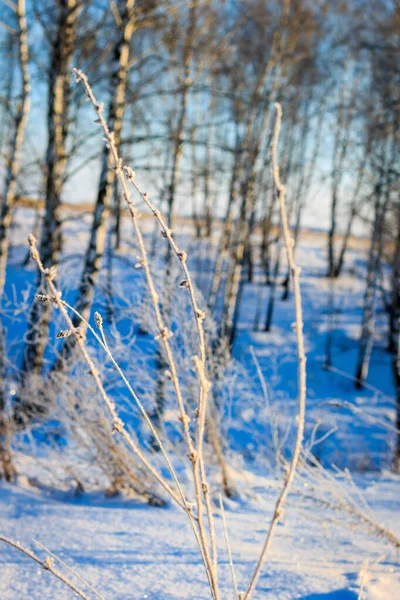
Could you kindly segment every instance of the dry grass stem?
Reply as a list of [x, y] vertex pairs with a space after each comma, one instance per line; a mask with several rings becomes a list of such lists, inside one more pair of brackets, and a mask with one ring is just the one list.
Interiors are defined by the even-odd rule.
[[[312, 479], [316, 482], [316, 486], [313, 486], [313, 498], [332, 509], [339, 508], [363, 523], [379, 537], [385, 539], [393, 545], [396, 549], [400, 549], [400, 540], [390, 529], [379, 523], [369, 507], [362, 507], [328, 470], [324, 469], [319, 462], [311, 453], [307, 453], [306, 457], [302, 459], [302, 468], [307, 474]], [[337, 504], [335, 505], [331, 502], [320, 497], [320, 490], [325, 490], [331, 494], [336, 500]], [[360, 502], [365, 505], [365, 500], [363, 497]], [[359, 490], [357, 490], [357, 496], [359, 496]]]
[[[44, 268], [39, 255], [36, 245], [36, 240], [32, 234], [29, 238], [32, 257], [47, 282], [48, 287], [51, 294], [50, 299], [60, 310], [68, 325], [72, 335], [73, 334], [93, 377], [103, 399], [111, 415], [113, 426], [113, 430], [120, 435], [135, 454], [154, 477], [173, 499], [189, 513], [191, 513], [175, 472], [170, 461], [167, 456], [167, 462], [172, 470], [171, 473], [179, 490], [181, 490], [181, 499], [165, 480], [149, 462], [128, 432], [125, 428], [116, 411], [114, 403], [109, 399], [103, 385], [98, 371], [86, 348], [84, 337], [79, 329], [75, 327], [66, 309], [68, 305], [61, 299], [61, 295], [54, 283], [54, 272], [50, 269]], [[85, 321], [86, 324], [94, 334], [102, 345], [102, 341], [87, 322]]]
[[[99, 390], [102, 397], [111, 415], [114, 431], [120, 434], [124, 441], [138, 457], [149, 471], [169, 494], [185, 511], [189, 518], [206, 570], [211, 589], [212, 583], [206, 555], [204, 549], [202, 537], [200, 534], [200, 519], [199, 514], [195, 517], [192, 510], [192, 504], [188, 502], [172, 465], [164, 449], [164, 455], [178, 489], [181, 499], [177, 495], [170, 487], [164, 479], [147, 460], [129, 433], [125, 428], [123, 423], [117, 414], [114, 403], [109, 399], [104, 389], [99, 373], [90, 356], [86, 348], [84, 337], [81, 331], [75, 327], [66, 309], [66, 304], [61, 300], [61, 296], [54, 283], [56, 274], [56, 270], [52, 268], [48, 269], [44, 267], [37, 249], [36, 240], [33, 235], [29, 235], [29, 241], [32, 259], [36, 262], [39, 270], [46, 280], [51, 295], [50, 299], [60, 310], [67, 323], [72, 335], [74, 336]], [[105, 344], [100, 340], [101, 345], [107, 352]], [[100, 323], [100, 315], [96, 319], [98, 326]], [[196, 525], [196, 519], [199, 524], [199, 529]]]
[[5, 543], [16, 549], [37, 563], [40, 567], [49, 572], [72, 590], [77, 595], [85, 600], [91, 600], [82, 590], [77, 587], [64, 575], [54, 567], [54, 562], [53, 558], [49, 556], [43, 561], [30, 550], [22, 546], [18, 541], [14, 541], [4, 536], [0, 535], [0, 541]]
[[225, 511], [224, 509], [222, 496], [220, 493], [219, 500], [220, 510], [223, 524], [224, 534], [227, 552], [228, 553], [229, 563], [231, 574], [235, 595], [235, 600], [240, 600], [240, 598], [237, 583], [235, 570], [233, 562], [232, 554], [227, 525]]
[[[84, 85], [87, 96], [93, 105], [97, 115], [96, 121], [100, 124], [105, 136], [105, 142], [109, 150], [116, 176], [121, 186], [124, 198], [128, 206], [132, 222], [139, 246], [140, 255], [140, 262], [144, 270], [155, 314], [158, 331], [157, 339], [159, 339], [166, 355], [177, 400], [192, 469], [196, 496], [198, 530], [195, 523], [190, 509], [183, 494], [181, 499], [185, 505], [202, 554], [213, 597], [218, 600], [216, 544], [211, 503], [208, 496], [208, 485], [206, 480], [202, 456], [202, 446], [206, 409], [206, 394], [210, 386], [205, 375], [205, 355], [204, 334], [201, 322], [204, 317], [197, 307], [192, 285], [194, 303], [197, 311], [196, 316], [201, 343], [200, 358], [194, 359], [200, 382], [199, 417], [197, 431], [197, 448], [192, 440], [189, 425], [190, 420], [186, 410], [179, 381], [175, 359], [169, 340], [172, 334], [163, 319], [159, 303], [159, 296], [156, 290], [148, 259], [143, 237], [138, 220], [138, 212], [131, 198], [126, 177], [129, 170], [124, 166], [117, 149], [113, 132], [110, 131], [103, 115], [104, 106], [97, 101], [84, 73], [77, 69], [73, 69], [77, 82], [81, 81]], [[208, 545], [207, 532], [203, 519], [204, 506], [202, 500], [203, 494], [205, 499], [205, 509], [208, 515], [210, 540], [212, 556]], [[181, 263], [186, 263], [186, 254], [179, 251]], [[107, 347], [107, 343], [103, 337], [103, 346]]]
[[277, 154], [277, 150], [281, 126], [282, 112], [280, 104], [276, 102], [275, 106], [277, 115], [271, 149], [273, 176], [280, 209], [282, 230], [287, 258], [292, 278], [295, 303], [295, 324], [297, 339], [298, 367], [298, 413], [296, 418], [297, 426], [297, 433], [292, 458], [282, 491], [276, 503], [272, 520], [253, 575], [243, 600], [249, 600], [257, 583], [261, 570], [277, 524], [282, 515], [284, 503], [293, 482], [300, 456], [304, 432], [306, 397], [306, 360], [304, 344], [302, 306], [300, 283], [300, 269], [295, 263], [293, 251], [293, 240], [290, 232], [285, 202], [285, 187], [281, 181]]
[[82, 583], [100, 600], [105, 600], [105, 597], [100, 594], [93, 586], [73, 569], [63, 560], [55, 554], [45, 546], [38, 541], [39, 540], [34, 539], [33, 542], [39, 547], [43, 550], [52, 558], [57, 561], [67, 570]]

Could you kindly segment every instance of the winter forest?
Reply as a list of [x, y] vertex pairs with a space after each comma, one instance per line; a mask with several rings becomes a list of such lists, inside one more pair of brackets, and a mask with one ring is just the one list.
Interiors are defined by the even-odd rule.
[[84, 600], [396, 600], [400, 591], [400, 4], [391, 0], [0, 0], [0, 599]]

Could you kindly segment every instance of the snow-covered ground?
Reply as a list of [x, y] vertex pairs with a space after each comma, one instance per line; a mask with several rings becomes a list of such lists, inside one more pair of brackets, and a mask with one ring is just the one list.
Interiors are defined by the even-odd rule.
[[[33, 488], [23, 482], [15, 487], [2, 485], [0, 497], [0, 532], [32, 548], [43, 557], [44, 553], [31, 542], [33, 538], [41, 542], [85, 578], [108, 600], [175, 600], [180, 599], [201, 600], [209, 598], [204, 572], [186, 516], [176, 508], [158, 509], [114, 499], [105, 499], [100, 495], [76, 497]], [[346, 511], [330, 509], [304, 496], [299, 483], [288, 502], [282, 523], [278, 527], [255, 595], [257, 599], [302, 600], [397, 600], [400, 590], [400, 576], [397, 553], [391, 544], [379, 538], [375, 532], [348, 518]], [[248, 501], [239, 503], [229, 502], [226, 513], [239, 589], [244, 589], [254, 567], [281, 481], [248, 477], [248, 485], [258, 489]], [[13, 549], [0, 544], [0, 599], [5, 600], [24, 600], [28, 598], [46, 600], [73, 598], [74, 594], [51, 575]], [[389, 475], [363, 478], [363, 494], [376, 513], [378, 520], [387, 524], [400, 536], [398, 481]], [[222, 599], [234, 599], [224, 542], [221, 519], [217, 517], [217, 525]], [[363, 595], [359, 596], [360, 588], [364, 583]]]
[[[308, 403], [305, 444], [327, 471], [304, 463], [289, 499], [282, 523], [278, 527], [254, 599], [362, 600], [393, 600], [400, 597], [398, 555], [393, 543], [382, 537], [377, 528], [381, 524], [400, 538], [400, 479], [389, 472], [395, 440], [395, 411], [390, 356], [385, 349], [385, 316], [378, 299], [376, 337], [366, 389], [356, 390], [352, 378], [355, 370], [363, 294], [362, 274], [365, 268], [365, 247], [361, 244], [350, 251], [346, 271], [334, 287], [334, 319], [328, 312], [329, 285], [323, 276], [326, 268], [324, 238], [306, 235], [298, 248], [297, 259], [302, 268], [302, 284], [308, 364]], [[19, 462], [21, 475], [15, 487], [0, 482], [0, 533], [31, 547], [35, 538], [91, 582], [107, 599], [201, 600], [209, 597], [203, 568], [185, 515], [172, 505], [160, 510], [121, 498], [108, 498], [99, 490], [77, 496], [64, 485], [62, 491], [40, 476], [46, 463], [51, 471], [55, 449], [49, 458], [40, 446], [40, 436], [34, 439], [41, 459], [40, 473], [35, 473], [35, 462], [24, 458], [20, 446]], [[282, 300], [278, 289], [272, 331], [253, 331], [261, 277], [245, 287], [237, 339], [234, 349], [233, 385], [226, 384], [225, 432], [231, 449], [240, 451], [240, 461], [232, 451], [229, 461], [241, 492], [239, 500], [226, 502], [228, 527], [240, 589], [246, 589], [283, 479], [274, 462], [278, 445], [287, 457], [293, 444], [296, 403], [296, 355], [293, 302]], [[146, 368], [153, 368], [155, 341], [134, 331], [129, 337], [129, 317], [135, 313], [138, 293], [138, 272], [120, 259], [113, 262], [113, 289], [118, 298], [114, 306], [124, 333], [117, 351], [123, 367], [138, 363], [144, 377]], [[0, 544], [0, 598], [5, 600], [30, 598], [53, 599], [73, 597], [73, 593], [12, 548]], [[34, 271], [19, 267], [26, 250], [20, 245], [13, 253], [6, 286], [8, 300], [3, 309], [8, 320], [8, 353], [14, 365], [20, 360], [26, 323], [27, 290], [34, 282]], [[79, 254], [86, 241], [85, 219], [68, 223], [69, 234], [60, 279], [73, 300], [73, 286], [80, 271]], [[222, 600], [233, 598], [221, 520], [216, 506]], [[137, 414], [122, 403], [123, 391], [109, 367], [103, 366], [107, 387], [133, 428], [138, 424]], [[123, 255], [136, 262], [129, 224], [125, 223]], [[332, 371], [323, 370], [328, 327], [332, 327]], [[198, 256], [190, 261], [204, 292], [209, 282]], [[28, 217], [15, 232], [15, 240], [21, 245], [32, 224]], [[97, 294], [95, 308], [105, 309], [105, 293]], [[262, 323], [269, 291], [265, 286], [262, 293]], [[265, 389], [256, 368], [257, 360], [265, 380]], [[142, 394], [152, 396], [144, 385]], [[56, 342], [50, 343], [49, 358]], [[91, 340], [93, 354], [99, 352]]]

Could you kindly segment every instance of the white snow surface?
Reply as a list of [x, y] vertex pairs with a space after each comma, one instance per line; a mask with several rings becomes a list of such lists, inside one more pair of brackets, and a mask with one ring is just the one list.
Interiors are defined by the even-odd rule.
[[[322, 369], [329, 318], [327, 311], [329, 287], [323, 276], [326, 263], [323, 238], [304, 238], [296, 256], [303, 269], [302, 283], [308, 366], [308, 400], [305, 445], [313, 438], [323, 440], [312, 450], [336, 481], [355, 498], [362, 512], [400, 537], [400, 478], [389, 472], [395, 440], [394, 421], [395, 411], [390, 356], [385, 349], [386, 318], [378, 301], [375, 342], [366, 389], [356, 391], [351, 379], [355, 369], [364, 285], [361, 277], [365, 269], [365, 248], [352, 248], [345, 273], [336, 285], [332, 373]], [[90, 582], [108, 600], [180, 600], [207, 600], [210, 596], [204, 571], [187, 518], [177, 507], [153, 508], [125, 498], [106, 498], [100, 489], [76, 497], [75, 491], [33, 481], [32, 464], [27, 469], [22, 456], [18, 483], [13, 486], [0, 482], [0, 534], [19, 541], [44, 558], [46, 554], [32, 542], [38, 540]], [[298, 476], [272, 543], [253, 599], [260, 600], [397, 600], [400, 596], [398, 549], [361, 520], [355, 517], [314, 479], [311, 468]], [[232, 448], [241, 450], [245, 458], [232, 466], [242, 493], [239, 501], [226, 501], [226, 516], [240, 591], [247, 588], [282, 484], [282, 474], [275, 470], [270, 432], [258, 423], [257, 403], [246, 405], [252, 393], [264, 402], [249, 349], [253, 347], [267, 383], [271, 413], [278, 422], [279, 436], [287, 435], [285, 451], [289, 455], [294, 435], [293, 418], [296, 408], [296, 358], [293, 301], [282, 302], [279, 288], [272, 332], [252, 331], [259, 287], [257, 281], [245, 287], [234, 356], [247, 373], [253, 387], [240, 408], [233, 394], [228, 434]], [[73, 592], [16, 550], [0, 542], [0, 600], [61, 600], [75, 597]], [[8, 303], [5, 308], [10, 315], [29, 284], [34, 282], [34, 272], [20, 270], [20, 260], [26, 251], [22, 246], [13, 252], [7, 282]], [[220, 563], [221, 600], [234, 600], [221, 520], [215, 506]], [[80, 253], [88, 237], [82, 221], [68, 224], [73, 235], [66, 246], [66, 255]], [[134, 288], [131, 267], [115, 262], [114, 280], [117, 287], [127, 281], [127, 293]], [[9, 345], [16, 357], [21, 350], [23, 312], [9, 331]], [[61, 268], [64, 286], [71, 286], [68, 276], [77, 278], [79, 257]], [[32, 225], [28, 218], [14, 233], [19, 244]], [[135, 263], [135, 248], [126, 234], [123, 249]], [[200, 271], [203, 291], [207, 286], [207, 272]], [[262, 300], [265, 307], [269, 291], [264, 287]], [[346, 474], [350, 467], [355, 484]]]
[[[99, 494], [77, 497], [32, 487], [22, 478], [17, 486], [2, 485], [0, 493], [0, 532], [35, 550], [43, 558], [46, 554], [31, 541], [37, 539], [87, 580], [108, 600], [176, 600], [180, 599], [205, 600], [210, 598], [203, 568], [187, 518], [178, 508], [152, 508], [122, 499], [106, 499]], [[359, 523], [350, 520], [344, 511], [327, 509], [304, 495], [299, 483], [289, 499], [282, 522], [278, 527], [263, 570], [254, 598], [258, 599], [301, 600], [396, 600], [400, 591], [400, 573], [397, 560], [398, 555], [393, 546]], [[243, 589], [248, 582], [266, 532], [274, 501], [282, 483], [276, 479], [256, 478], [247, 473], [245, 485], [257, 490], [249, 501], [227, 502], [226, 514], [239, 588]], [[41, 599], [48, 600], [77, 597], [47, 572], [15, 550], [3, 544], [0, 548], [0, 599], [5, 600]], [[398, 480], [388, 473], [377, 476], [360, 476], [358, 483], [364, 485], [363, 493], [379, 520], [400, 535]], [[223, 600], [234, 599], [224, 541], [221, 519], [217, 515], [217, 522], [221, 591]], [[359, 596], [362, 579], [363, 595]]]

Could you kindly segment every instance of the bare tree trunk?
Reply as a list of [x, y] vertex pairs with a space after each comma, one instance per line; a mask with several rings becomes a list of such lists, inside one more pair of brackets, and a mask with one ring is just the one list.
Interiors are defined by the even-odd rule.
[[[235, 314], [238, 309], [236, 303], [241, 294], [237, 295], [240, 288], [243, 260], [250, 229], [249, 220], [255, 208], [255, 174], [256, 162], [260, 153], [260, 149], [270, 115], [268, 108], [268, 101], [276, 87], [278, 79], [277, 71], [275, 72], [269, 85], [269, 93], [266, 88], [269, 75], [276, 69], [282, 53], [282, 36], [288, 21], [290, 1], [285, 0], [280, 21], [273, 34], [270, 54], [252, 92], [251, 97], [243, 142], [241, 149], [245, 151], [243, 168], [244, 178], [242, 185], [242, 202], [239, 220], [237, 226], [237, 232], [228, 272], [224, 298], [223, 319], [220, 334], [230, 339], [234, 333]], [[214, 303], [219, 288], [220, 276], [214, 278], [211, 296]], [[238, 152], [241, 145], [237, 144]], [[237, 158], [241, 158], [240, 153]]]
[[400, 326], [399, 328], [399, 334], [397, 342], [397, 352], [392, 361], [394, 379], [395, 383], [396, 397], [396, 423], [397, 435], [395, 453], [393, 465], [393, 469], [396, 473], [400, 473]]
[[268, 286], [270, 282], [270, 265], [271, 257], [270, 253], [272, 229], [273, 229], [273, 218], [274, 210], [276, 206], [276, 195], [273, 189], [271, 189], [270, 201], [267, 207], [267, 211], [266, 216], [263, 221], [263, 231], [261, 247], [261, 260], [266, 279], [265, 282]]
[[270, 292], [268, 304], [265, 324], [264, 329], [266, 331], [270, 331], [272, 323], [275, 300], [277, 281], [279, 275], [280, 265], [281, 245], [281, 241], [279, 237], [276, 243], [276, 254], [273, 275], [270, 288]]
[[[193, 49], [193, 41], [197, 19], [197, 0], [193, 0], [190, 6], [189, 11], [188, 27], [186, 32], [183, 53], [183, 70], [181, 83], [182, 87], [177, 126], [173, 135], [173, 153], [171, 175], [168, 192], [168, 227], [173, 229], [175, 218], [176, 192], [179, 178], [181, 162], [183, 150], [183, 136], [187, 118], [189, 91], [192, 83], [190, 75]], [[168, 248], [167, 257], [171, 256]]]
[[244, 185], [241, 213], [236, 226], [236, 238], [230, 264], [227, 280], [224, 300], [223, 313], [223, 321], [221, 329], [221, 337], [226, 337], [231, 340], [234, 329], [234, 320], [235, 312], [238, 310], [237, 303], [242, 294], [238, 296], [241, 280], [243, 262], [250, 229], [249, 214], [253, 210], [255, 199], [254, 188], [254, 173], [251, 173]]
[[[254, 114], [254, 121], [248, 123], [245, 147], [252, 146], [247, 154], [244, 171], [245, 177], [242, 187], [242, 202], [240, 216], [237, 225], [237, 233], [228, 274], [224, 302], [224, 319], [221, 329], [221, 336], [226, 336], [232, 345], [236, 334], [240, 304], [243, 293], [244, 280], [242, 276], [242, 271], [245, 255], [254, 225], [256, 205], [256, 162], [260, 152], [260, 148], [268, 126], [270, 114], [266, 106], [266, 101], [271, 95], [265, 92], [264, 100], [261, 104], [260, 115]], [[268, 69], [268, 64], [266, 70], [265, 75]]]
[[[189, 91], [192, 83], [190, 78], [193, 47], [193, 40], [196, 26], [197, 12], [197, 0], [194, 0], [189, 9], [189, 15], [183, 50], [183, 64], [182, 85], [177, 126], [173, 134], [172, 147], [172, 161], [171, 176], [168, 188], [168, 213], [167, 218], [168, 228], [172, 229], [175, 225], [176, 191], [178, 183], [183, 149], [183, 135], [186, 124], [189, 95]], [[155, 396], [155, 409], [152, 415], [153, 421], [157, 429], [161, 425], [166, 402], [166, 388], [165, 371], [168, 365], [165, 358], [160, 349], [158, 349], [156, 358], [157, 380]], [[172, 297], [172, 280], [171, 273], [173, 256], [170, 245], [168, 245], [166, 257], [167, 262], [164, 281], [164, 297], [163, 312], [168, 322], [170, 317]], [[154, 449], [159, 449], [152, 436], [150, 442]]]
[[[264, 287], [270, 284], [270, 254], [271, 234], [273, 210], [273, 205], [276, 201], [276, 195], [272, 189], [272, 194], [268, 194], [270, 190], [268, 186], [264, 192], [264, 199], [265, 211], [261, 222], [262, 234], [260, 249], [260, 253], [261, 271], [265, 278], [260, 280], [257, 290], [257, 294], [256, 307], [253, 324], [253, 331], [258, 331], [264, 302]], [[264, 160], [264, 168], [266, 169], [267, 165]]]
[[[29, 62], [25, 0], [18, 0], [16, 11], [18, 17], [19, 33], [19, 62], [22, 78], [22, 90], [15, 121], [14, 137], [12, 142], [6, 175], [5, 186], [0, 218], [0, 303], [3, 295], [6, 276], [6, 270], [9, 245], [9, 230], [12, 219], [12, 211], [14, 204], [17, 178], [19, 171], [21, 150], [23, 143], [25, 128], [29, 113], [30, 105], [30, 79], [28, 67]], [[10, 424], [6, 410], [6, 348], [5, 331], [0, 321], [0, 480], [3, 475], [7, 481], [11, 481], [15, 478], [16, 472], [12, 457], [10, 446]]]
[[[248, 193], [251, 194], [249, 205], [250, 214], [246, 220], [246, 225], [248, 222], [248, 229], [244, 244], [243, 255], [240, 266], [239, 280], [237, 288], [233, 313], [232, 324], [229, 333], [229, 343], [232, 347], [235, 340], [239, 321], [240, 307], [244, 290], [245, 282], [253, 282], [253, 262], [251, 240], [251, 236], [254, 228], [255, 220], [255, 211], [256, 197], [254, 187], [254, 181], [251, 181]], [[242, 267], [246, 261], [248, 270], [246, 280], [245, 278]], [[234, 287], [231, 288], [231, 293], [235, 293]]]
[[337, 193], [334, 192], [332, 195], [331, 204], [331, 210], [330, 227], [328, 235], [328, 271], [327, 276], [329, 277], [333, 276], [335, 267], [335, 259], [334, 248], [335, 240], [337, 225], [336, 219], [337, 205]]
[[202, 227], [201, 220], [198, 213], [196, 203], [197, 205], [198, 177], [198, 165], [196, 147], [196, 128], [193, 128], [191, 135], [191, 187], [192, 209], [192, 215], [195, 231], [195, 236], [197, 240], [201, 240], [201, 235]]
[[[120, 194], [118, 192], [118, 186], [115, 182], [115, 195], [114, 193], [115, 201], [115, 250], [120, 250], [121, 244], [121, 209], [122, 211]], [[127, 160], [126, 163], [131, 165], [131, 161]]]
[[16, 51], [16, 42], [15, 35], [10, 32], [7, 37], [6, 48], [7, 56], [9, 57], [11, 68], [8, 69], [6, 76], [7, 78], [5, 86], [5, 96], [3, 100], [3, 105], [2, 118], [0, 122], [0, 147], [7, 147], [11, 141], [10, 134], [13, 135], [10, 131], [12, 124], [10, 121], [10, 116], [12, 116], [12, 101], [15, 82], [15, 70], [13, 67]]
[[217, 251], [216, 260], [211, 288], [209, 296], [209, 307], [212, 312], [215, 309], [217, 298], [221, 283], [224, 264], [224, 258], [230, 244], [231, 240], [233, 225], [233, 210], [236, 203], [237, 195], [237, 186], [239, 175], [239, 166], [240, 154], [239, 141], [237, 140], [236, 148], [231, 176], [228, 204], [223, 225], [223, 229]]
[[389, 315], [388, 351], [394, 353], [397, 351], [399, 331], [400, 307], [400, 210], [398, 209], [399, 212], [398, 217], [397, 233], [393, 255], [391, 285], [391, 299], [387, 308]]
[[113, 292], [113, 260], [114, 256], [113, 249], [113, 245], [114, 233], [115, 231], [111, 223], [107, 233], [106, 254], [106, 274], [105, 289], [106, 303], [105, 320], [110, 323], [112, 323], [114, 319]]
[[11, 425], [8, 417], [6, 403], [5, 377], [6, 371], [6, 355], [5, 334], [1, 320], [0, 322], [0, 374], [1, 378], [0, 385], [0, 481], [3, 476], [8, 481], [12, 482], [15, 478], [16, 474], [16, 470], [12, 456], [10, 440], [11, 430]]
[[[61, 197], [64, 184], [67, 159], [66, 142], [70, 125], [69, 112], [71, 93], [71, 63], [73, 57], [79, 9], [78, 0], [59, 0], [59, 7], [57, 31], [52, 42], [51, 59], [49, 74], [49, 95], [47, 124], [48, 130], [48, 141], [46, 159], [46, 182], [45, 213], [40, 244], [40, 255], [46, 268], [58, 266], [61, 249], [61, 222], [60, 215]], [[24, 360], [22, 369], [24, 389], [27, 374], [40, 375], [47, 340], [50, 317], [50, 305], [34, 302], [31, 309]], [[15, 417], [18, 422], [24, 421], [37, 413], [43, 412], [43, 407], [33, 406], [30, 399], [17, 398], [15, 409]], [[41, 276], [38, 271], [37, 287], [41, 285]]]
[[372, 350], [375, 320], [375, 300], [379, 270], [384, 244], [384, 231], [388, 208], [391, 200], [392, 186], [397, 177], [395, 173], [394, 166], [397, 155], [398, 124], [395, 118], [392, 124], [392, 129], [382, 145], [378, 166], [379, 178], [375, 186], [374, 219], [368, 264], [367, 283], [364, 301], [364, 307], [357, 369], [356, 374], [356, 387], [361, 388], [368, 373], [369, 363]]
[[367, 141], [365, 154], [359, 167], [357, 179], [351, 203], [351, 209], [342, 245], [337, 263], [334, 270], [334, 277], [336, 278], [340, 276], [344, 263], [345, 256], [347, 251], [352, 229], [353, 223], [358, 211], [358, 201], [365, 175], [365, 171], [368, 159], [370, 148], [370, 141]]
[[[264, 137], [270, 115], [267, 109], [267, 100], [270, 96], [264, 91], [263, 100], [258, 108], [259, 114], [255, 110], [248, 123], [244, 146], [246, 150], [244, 169], [244, 178], [241, 188], [242, 200], [239, 218], [236, 227], [236, 236], [233, 246], [226, 284], [223, 311], [223, 321], [220, 332], [221, 337], [225, 337], [232, 342], [235, 336], [239, 306], [243, 291], [240, 287], [245, 284], [242, 278], [242, 269], [248, 241], [254, 225], [256, 201], [256, 162], [260, 152], [260, 148]], [[255, 91], [254, 98], [258, 97], [270, 66], [269, 60], [259, 86]]]
[[[75, 307], [78, 312], [86, 319], [88, 319], [98, 279], [105, 246], [108, 219], [111, 209], [111, 202], [115, 180], [115, 170], [110, 168], [110, 160], [108, 147], [104, 146], [102, 157], [102, 164], [95, 209], [90, 236]], [[125, 98], [129, 65], [130, 43], [135, 28], [134, 11], [135, 0], [125, 0], [124, 5], [124, 10], [120, 11], [121, 21], [119, 35], [113, 50], [113, 72], [110, 79], [111, 96], [108, 111], [108, 126], [113, 133], [117, 149], [120, 142], [120, 137], [125, 108]], [[66, 339], [59, 356], [53, 366], [51, 371], [59, 371], [65, 369], [67, 360], [76, 346], [76, 339], [72, 336]], [[81, 326], [81, 320], [75, 316], [74, 321], [75, 326]]]
[[251, 236], [250, 234], [249, 237], [245, 253], [245, 261], [247, 268], [247, 282], [251, 284], [254, 280], [254, 251]]
[[25, 0], [18, 0], [18, 5], [17, 10], [19, 26], [19, 62], [21, 70], [22, 80], [22, 90], [15, 121], [15, 128], [14, 135], [9, 157], [7, 161], [8, 165], [6, 175], [4, 192], [0, 218], [0, 298], [2, 297], [5, 283], [7, 259], [9, 246], [8, 239], [8, 232], [11, 224], [12, 216], [12, 209], [14, 205], [17, 179], [20, 165], [20, 155], [24, 137], [26, 123], [28, 118], [30, 106], [30, 79], [28, 67], [29, 61], [27, 38], [27, 28], [25, 6]]
[[335, 137], [333, 157], [332, 187], [331, 206], [331, 223], [328, 235], [328, 277], [335, 276], [336, 265], [335, 248], [335, 243], [337, 231], [337, 221], [338, 197], [340, 185], [343, 177], [345, 162], [350, 141], [351, 123], [353, 118], [354, 108], [354, 104], [348, 108], [344, 107], [345, 101], [345, 87], [343, 82], [339, 100], [338, 114]]
[[208, 134], [206, 152], [206, 162], [204, 172], [204, 208], [205, 230], [205, 236], [208, 240], [211, 236], [212, 220], [212, 197], [210, 187], [211, 165], [211, 159], [210, 138], [211, 134], [209, 131]]
[[327, 310], [328, 313], [327, 316], [328, 325], [325, 343], [325, 357], [324, 368], [328, 369], [332, 367], [332, 354], [333, 338], [335, 315], [335, 282], [334, 277], [330, 277], [329, 280], [328, 305]]
[[375, 304], [377, 281], [377, 276], [381, 258], [383, 246], [383, 232], [386, 209], [389, 198], [389, 191], [386, 191], [386, 198], [382, 202], [382, 193], [381, 184], [377, 184], [375, 191], [375, 216], [371, 240], [368, 264], [367, 277], [362, 323], [362, 331], [360, 341], [358, 363], [355, 378], [357, 387], [361, 389], [368, 374], [369, 364], [373, 343], [373, 339], [375, 327]]
[[356, 204], [353, 204], [351, 208], [350, 214], [347, 223], [347, 225], [342, 244], [338, 260], [335, 266], [333, 275], [336, 279], [339, 277], [342, 271], [344, 263], [345, 256], [347, 252], [350, 239], [352, 231], [354, 220], [357, 214], [357, 209]]
[[[78, 311], [86, 318], [88, 317], [100, 269], [105, 243], [108, 218], [110, 214], [115, 178], [115, 171], [110, 168], [109, 150], [104, 146], [102, 158], [102, 164], [95, 209], [88, 248], [86, 253], [85, 260], [76, 306]], [[118, 149], [125, 108], [125, 99], [130, 51], [130, 42], [135, 28], [134, 13], [134, 6], [135, 0], [126, 0], [123, 4], [123, 10], [120, 11], [121, 23], [118, 39], [113, 50], [113, 72], [110, 79], [111, 98], [108, 110], [108, 124], [110, 129], [114, 134], [115, 143]]]

